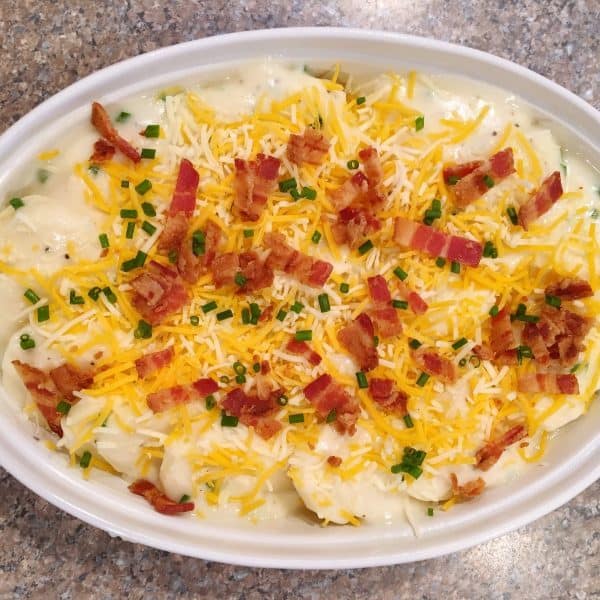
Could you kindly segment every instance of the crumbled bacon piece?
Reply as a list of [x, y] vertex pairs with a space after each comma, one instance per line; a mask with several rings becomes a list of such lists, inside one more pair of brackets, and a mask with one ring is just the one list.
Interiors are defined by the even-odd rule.
[[179, 166], [178, 174], [174, 191], [168, 211], [168, 215], [172, 217], [179, 214], [183, 214], [188, 218], [192, 216], [194, 212], [196, 204], [196, 196], [199, 183], [199, 175], [190, 161], [186, 159], [182, 159]]
[[180, 310], [188, 301], [188, 294], [182, 283], [178, 273], [174, 270], [155, 261], [151, 261], [141, 274], [130, 282], [134, 292], [132, 299], [132, 304], [145, 320], [154, 325], [159, 324], [168, 316]]
[[280, 160], [272, 156], [266, 156], [260, 152], [257, 156], [255, 161], [246, 161], [242, 159], [235, 158], [235, 196], [233, 206], [237, 215], [244, 220], [254, 221], [258, 220], [266, 204], [268, 195], [277, 188], [277, 180], [280, 164]]
[[307, 127], [302, 135], [291, 134], [286, 151], [287, 158], [294, 164], [299, 165], [306, 163], [316, 165], [320, 165], [323, 161], [329, 150], [330, 143], [322, 133], [313, 128]]
[[574, 374], [540, 373], [521, 375], [517, 381], [517, 388], [519, 392], [526, 393], [570, 394], [576, 395], [580, 393], [578, 381]]
[[498, 438], [487, 442], [482, 448], [477, 451], [476, 456], [476, 467], [484, 471], [489, 470], [499, 459], [504, 451], [511, 445], [527, 436], [527, 432], [523, 424], [514, 426]]
[[239, 267], [241, 275], [246, 279], [245, 283], [238, 287], [238, 292], [242, 293], [253, 292], [268, 287], [272, 286], [274, 277], [273, 270], [267, 264], [266, 260], [260, 256], [256, 251], [246, 251], [239, 254]]
[[214, 260], [215, 260], [222, 237], [221, 229], [212, 221], [208, 221], [205, 228], [204, 254], [198, 256], [193, 253], [194, 246], [192, 238], [182, 241], [178, 251], [177, 268], [182, 278], [190, 283], [195, 283], [199, 277], [210, 269]]
[[395, 242], [404, 247], [425, 252], [433, 257], [440, 257], [466, 265], [476, 267], [479, 263], [482, 256], [483, 249], [480, 243], [470, 239], [441, 232], [434, 228], [402, 217], [397, 217], [395, 221], [393, 238]]
[[495, 354], [489, 345], [485, 344], [475, 345], [472, 350], [474, 355], [478, 357], [479, 359], [484, 360], [492, 360], [495, 358]]
[[214, 283], [217, 289], [226, 285], [233, 285], [235, 280], [235, 276], [239, 271], [239, 255], [233, 252], [229, 252], [216, 256], [211, 266]]
[[342, 458], [338, 456], [332, 455], [330, 455], [327, 459], [327, 463], [331, 466], [336, 468], [340, 466], [342, 463]]
[[519, 222], [526, 231], [529, 226], [533, 222], [548, 211], [559, 199], [563, 193], [560, 172], [555, 171], [544, 180], [537, 191], [521, 206], [518, 215]]
[[140, 379], [145, 379], [166, 366], [173, 360], [175, 354], [174, 349], [171, 345], [171, 347], [158, 351], [147, 354], [135, 360], [135, 366]]
[[116, 151], [114, 146], [103, 139], [98, 139], [94, 144], [94, 149], [93, 153], [90, 157], [89, 161], [92, 163], [100, 163], [105, 162], [113, 158]]
[[157, 247], [159, 252], [166, 253], [174, 250], [178, 251], [185, 239], [189, 228], [189, 220], [183, 212], [176, 215], [167, 217], [162, 231], [159, 238]]
[[349, 206], [340, 211], [336, 221], [331, 228], [333, 236], [337, 244], [347, 244], [352, 248], [356, 248], [370, 235], [381, 229], [381, 222], [369, 210], [362, 208]]
[[377, 151], [374, 147], [370, 146], [359, 151], [359, 158], [364, 164], [364, 170], [370, 187], [375, 188], [381, 184], [383, 179], [383, 168], [379, 157]]
[[411, 310], [418, 315], [423, 314], [428, 310], [428, 305], [422, 297], [415, 291], [410, 289], [406, 283], [398, 281], [396, 285], [399, 293], [402, 298], [407, 301]]
[[392, 298], [386, 281], [384, 277], [380, 276], [369, 277], [367, 281], [371, 298], [375, 304], [375, 308], [369, 311], [369, 315], [373, 322], [377, 331], [382, 338], [391, 337], [402, 333], [402, 325], [398, 317], [396, 310], [390, 305]]
[[387, 282], [383, 276], [377, 275], [378, 276], [369, 277], [367, 280], [370, 296], [373, 302], [377, 304], [389, 305], [391, 303], [392, 299]]
[[100, 134], [105, 139], [131, 160], [136, 163], [140, 162], [141, 157], [137, 150], [126, 140], [120, 136], [113, 125], [107, 112], [101, 104], [93, 101], [92, 106], [91, 120], [92, 124]]
[[315, 259], [296, 250], [287, 243], [283, 234], [271, 232], [265, 235], [264, 240], [264, 244], [270, 251], [266, 261], [267, 266], [272, 269], [282, 271], [294, 277], [301, 283], [314, 287], [322, 287], [328, 279], [333, 267], [330, 263]]
[[350, 177], [337, 189], [329, 192], [329, 197], [336, 211], [340, 211], [345, 208], [358, 201], [362, 195], [367, 193], [369, 187], [368, 178], [360, 171]]
[[152, 505], [157, 512], [167, 515], [173, 515], [194, 510], [194, 502], [182, 502], [180, 503], [170, 499], [151, 482], [140, 478], [130, 485], [128, 489], [134, 494], [144, 497], [148, 503]]
[[406, 393], [400, 390], [395, 390], [393, 381], [389, 379], [379, 378], [371, 378], [369, 382], [369, 392], [374, 401], [386, 412], [392, 413], [403, 418], [407, 413], [407, 407], [408, 397]]
[[485, 481], [480, 477], [469, 481], [459, 486], [457, 477], [455, 473], [450, 473], [450, 479], [452, 487], [453, 496], [459, 500], [468, 500], [480, 495], [484, 491], [485, 485]]
[[[512, 148], [507, 148], [493, 155], [488, 159], [479, 163], [475, 168], [469, 171], [474, 162], [462, 166], [462, 172], [464, 173], [453, 187], [456, 204], [461, 207], [465, 207], [484, 194], [495, 184], [515, 172], [513, 154]], [[451, 170], [445, 168], [444, 175], [446, 182], [451, 175], [447, 175]], [[456, 173], [461, 171], [460, 165], [454, 168], [453, 176], [457, 177]]]
[[186, 404], [190, 402], [194, 399], [189, 386], [177, 385], [172, 387], [159, 390], [148, 395], [146, 399], [149, 408], [155, 413], [162, 412], [181, 404]]
[[459, 180], [468, 175], [477, 169], [482, 165], [483, 161], [479, 160], [472, 161], [455, 165], [446, 166], [443, 170], [443, 177], [445, 182], [452, 184], [452, 180], [455, 178]]
[[490, 345], [493, 352], [497, 355], [502, 353], [514, 347], [516, 343], [516, 341], [512, 326], [509, 307], [507, 305], [495, 315], [491, 317]]
[[594, 293], [590, 284], [585, 280], [578, 278], [567, 278], [547, 287], [544, 294], [551, 296], [555, 296], [565, 300], [574, 300], [593, 296]]
[[454, 383], [457, 378], [457, 370], [455, 364], [447, 358], [440, 356], [437, 352], [421, 347], [412, 352], [413, 359], [419, 368], [423, 371], [437, 378], [444, 383]]
[[205, 397], [218, 391], [219, 387], [217, 383], [213, 379], [209, 378], [201, 378], [192, 383], [191, 386], [196, 393], [201, 397]]
[[304, 388], [304, 393], [306, 397], [316, 409], [318, 415], [321, 419], [325, 419], [335, 411], [335, 418], [331, 423], [340, 434], [346, 434], [353, 435], [356, 430], [356, 422], [360, 413], [360, 407], [356, 399], [350, 396], [338, 383], [334, 382], [331, 376], [327, 374], [323, 374]]
[[81, 369], [72, 365], [66, 363], [50, 370], [49, 374], [57, 389], [63, 396], [65, 400], [72, 404], [78, 401], [78, 397], [74, 396], [73, 392], [82, 390], [90, 386], [93, 381], [93, 375], [90, 371]]
[[375, 344], [374, 337], [375, 333], [373, 323], [370, 318], [366, 313], [360, 313], [358, 317], [346, 325], [338, 332], [337, 337], [339, 341], [353, 357], [359, 365], [361, 370], [366, 371], [374, 369], [378, 364], [378, 356]]
[[62, 399], [62, 395], [56, 387], [49, 374], [35, 367], [17, 360], [13, 360], [12, 364], [26, 388], [31, 395], [38, 409], [46, 421], [51, 430], [61, 438], [63, 434], [61, 424], [61, 419], [62, 415], [57, 411], [57, 407]]
[[322, 357], [316, 352], [305, 342], [296, 340], [295, 338], [291, 338], [286, 345], [285, 349], [289, 352], [304, 357], [313, 367], [321, 363]]

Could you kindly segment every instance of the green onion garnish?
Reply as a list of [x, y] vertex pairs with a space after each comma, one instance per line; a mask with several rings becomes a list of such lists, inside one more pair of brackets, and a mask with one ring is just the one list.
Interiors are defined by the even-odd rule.
[[70, 304], [75, 305], [79, 305], [84, 304], [84, 300], [83, 296], [79, 295], [76, 294], [75, 290], [70, 290], [69, 300]]
[[246, 368], [240, 361], [236, 361], [233, 365], [234, 372], [239, 375], [240, 374], [245, 374], [246, 372]]
[[277, 314], [276, 317], [277, 320], [281, 322], [284, 320], [287, 314], [286, 310], [280, 309]]
[[301, 312], [304, 307], [305, 306], [301, 303], [297, 301], [290, 307], [290, 310], [298, 314]]
[[50, 310], [48, 305], [40, 306], [37, 310], [37, 318], [38, 322], [44, 322], [50, 319]]
[[237, 272], [234, 278], [234, 283], [240, 287], [244, 286], [247, 282], [247, 278], [240, 272]]
[[281, 406], [283, 406], [287, 405], [288, 401], [288, 400], [287, 396], [283, 395], [282, 395], [277, 399], [277, 403]]
[[418, 131], [422, 130], [424, 127], [425, 119], [426, 118], [422, 115], [415, 119], [415, 130]]
[[33, 304], [35, 304], [40, 301], [40, 297], [31, 289], [30, 288], [25, 291], [24, 296], [27, 300], [28, 300]]
[[245, 229], [244, 228], [243, 233], [244, 238], [250, 238], [254, 236], [254, 230], [252, 229]]
[[154, 225], [147, 221], [143, 221], [142, 226], [141, 224], [141, 229], [149, 235], [153, 235], [156, 231], [157, 229]]
[[509, 206], [506, 211], [509, 217], [511, 222], [514, 226], [518, 224], [518, 217], [516, 209], [512, 206]]
[[26, 350], [31, 349], [35, 347], [35, 339], [31, 338], [29, 334], [22, 334], [20, 337], [20, 345], [21, 349]]
[[45, 183], [48, 179], [51, 173], [48, 170], [44, 169], [38, 169], [37, 174], [37, 178], [40, 184], [41, 183]]
[[370, 251], [374, 246], [371, 240], [368, 240], [358, 247], [358, 254], [363, 255]]
[[460, 263], [459, 263], [456, 261], [452, 261], [451, 264], [451, 269], [450, 267], [451, 272], [455, 274], [459, 274], [460, 272]]
[[199, 325], [199, 316], [195, 315], [191, 315], [190, 318], [190, 323], [195, 326]]
[[95, 301], [97, 301], [102, 291], [103, 290], [99, 287], [95, 286], [88, 291], [88, 296]]
[[408, 277], [408, 273], [404, 271], [401, 267], [396, 267], [393, 271], [394, 275], [400, 279], [402, 281], [403, 281]]
[[249, 306], [251, 315], [254, 319], [258, 320], [261, 314], [261, 312], [260, 308], [258, 304], [253, 302]]
[[244, 374], [237, 374], [235, 378], [236, 383], [240, 384], [240, 385], [245, 383], [246, 382], [246, 378]]
[[156, 149], [150, 148], [142, 148], [140, 154], [141, 158], [148, 159], [154, 159], [156, 155]]
[[467, 362], [467, 358], [463, 357], [458, 363], [460, 367], [462, 367], [466, 366]]
[[309, 200], [315, 200], [317, 196], [317, 193], [315, 189], [307, 186], [303, 186], [301, 193], [301, 197], [305, 198]]
[[101, 168], [97, 165], [90, 165], [88, 168], [88, 169], [93, 175], [97, 175], [100, 169]]
[[294, 200], [295, 201], [299, 200], [301, 197], [301, 193], [296, 189], [298, 188], [292, 188], [289, 193]]
[[394, 308], [401, 309], [407, 309], [408, 307], [408, 301], [396, 299], [392, 299], [392, 305]]
[[324, 293], [319, 295], [318, 296], [318, 301], [320, 309], [322, 313], [329, 312], [330, 310], [330, 303], [329, 299], [328, 294]]
[[217, 313], [216, 317], [218, 321], [222, 321], [233, 317], [233, 312], [231, 309], [227, 309], [227, 310]]
[[341, 283], [339, 287], [341, 293], [348, 293], [350, 289], [350, 287], [348, 283]]
[[219, 377], [220, 382], [225, 383], [223, 384], [228, 384], [230, 381], [229, 377], [225, 375]]
[[209, 395], [205, 398], [205, 406], [207, 410], [212, 410], [216, 405], [216, 400], [213, 394]]
[[409, 343], [410, 348], [414, 349], [418, 349], [422, 344], [419, 340], [415, 339], [411, 339]]
[[335, 408], [331, 410], [330, 410], [326, 417], [326, 423], [331, 423], [335, 421], [337, 417], [337, 412]]
[[120, 123], [127, 121], [131, 116], [131, 113], [123, 111], [121, 111], [118, 115], [115, 120]]
[[366, 376], [364, 372], [360, 371], [356, 373], [356, 377], [359, 389], [364, 389], [368, 388], [368, 381]]
[[130, 184], [131, 183], [127, 180], [121, 180], [120, 187], [123, 188], [129, 188]]
[[414, 424], [410, 414], [406, 414], [403, 418], [405, 425], [408, 428], [414, 428]]
[[147, 202], [142, 202], [141, 205], [142, 210], [146, 216], [152, 217], [156, 216], [156, 211], [154, 207], [151, 203]]
[[176, 250], [170, 250], [168, 254], [168, 259], [169, 263], [174, 264], [178, 263], [178, 251]]
[[423, 371], [419, 376], [416, 382], [416, 384], [420, 387], [424, 387], [431, 376]]
[[61, 400], [56, 407], [56, 411], [61, 414], [66, 415], [69, 411], [71, 407], [71, 404], [63, 400]]
[[433, 517], [434, 515], [434, 509], [432, 507], [428, 507], [427, 510], [427, 514], [429, 517]]
[[250, 309], [246, 307], [242, 309], [241, 315], [242, 323], [245, 324], [250, 324], [251, 320]]
[[464, 345], [468, 343], [468, 340], [464, 337], [463, 337], [458, 340], [452, 344], [452, 349], [457, 350], [464, 346]]
[[521, 364], [523, 358], [534, 358], [534, 356], [532, 351], [530, 347], [525, 345], [522, 345], [517, 347], [517, 355], [518, 363]]
[[99, 241], [102, 248], [104, 249], [108, 248], [110, 244], [109, 243], [108, 235], [105, 233], [103, 233], [99, 235]]
[[252, 367], [253, 371], [257, 373], [260, 372], [261, 368], [261, 367], [260, 363], [257, 362], [252, 365]]
[[146, 179], [145, 179], [137, 185], [135, 187], [136, 192], [140, 195], [145, 195], [151, 188], [152, 190], [152, 184], [150, 180]]
[[221, 416], [221, 426], [224, 427], [236, 427], [238, 424], [238, 417], [231, 415], [226, 415], [226, 414]]
[[365, 96], [361, 96], [356, 99], [356, 104], [359, 105], [363, 104], [366, 102], [366, 98]]
[[126, 237], [128, 239], [132, 239], [134, 235], [135, 227], [135, 222], [131, 221], [127, 223], [127, 225], [125, 238]]
[[136, 219], [138, 215], [138, 213], [136, 209], [121, 209], [120, 212], [120, 217], [124, 219]]
[[298, 413], [296, 414], [290, 414], [288, 417], [288, 421], [290, 424], [303, 423], [304, 421], [304, 414], [302, 413]]
[[195, 256], [203, 256], [205, 253], [205, 233], [200, 230], [195, 230], [192, 235], [192, 251]]
[[311, 241], [315, 244], [318, 244], [322, 236], [322, 234], [318, 231], [314, 231], [311, 237]]
[[102, 289], [103, 294], [104, 294], [108, 301], [114, 304], [117, 302], [117, 297], [109, 286], [107, 286]]
[[15, 210], [24, 206], [24, 203], [22, 199], [18, 197], [14, 197], [9, 200], [9, 203], [13, 208]]
[[577, 363], [570, 369], [569, 373], [574, 373], [580, 368], [581, 364], [582, 363]]
[[160, 134], [160, 125], [158, 124], [150, 124], [148, 125], [147, 125], [144, 131], [143, 135], [148, 138], [158, 138]]
[[461, 178], [455, 175], [452, 175], [447, 178], [447, 184], [452, 186], [457, 184], [460, 179]]
[[82, 455], [79, 463], [80, 467], [85, 469], [89, 467], [92, 456], [90, 452], [89, 451], [85, 451]]
[[375, 347], [378, 347], [379, 343], [379, 338], [376, 334], [373, 338], [373, 343]]
[[351, 170], [354, 170], [359, 168], [359, 164], [358, 160], [351, 160], [347, 162], [347, 168]]
[[188, 494], [183, 494], [185, 495], [182, 495], [178, 502], [179, 504], [183, 504], [189, 502], [191, 498], [190, 497]]
[[500, 309], [499, 308], [497, 305], [494, 305], [489, 311], [489, 315], [492, 317], [494, 317], [498, 315]]
[[298, 341], [311, 341], [312, 339], [312, 330], [300, 330], [295, 333], [295, 339]]
[[494, 187], [495, 183], [493, 179], [488, 175], [486, 175], [483, 177], [483, 181], [488, 188], [490, 188]]
[[282, 192], [289, 192], [293, 189], [297, 188], [297, 182], [295, 178], [291, 178], [289, 179], [283, 180], [279, 182], [279, 190]]
[[137, 339], [148, 339], [152, 337], [152, 325], [144, 320], [140, 319], [137, 327], [134, 332], [134, 337]]
[[556, 296], [550, 295], [545, 295], [545, 303], [556, 308], [560, 308], [561, 304], [561, 298]]
[[496, 248], [492, 242], [490, 241], [486, 241], [484, 245], [483, 252], [483, 257], [490, 258], [497, 258], [498, 256], [498, 252]]
[[442, 268], [445, 266], [446, 262], [446, 261], [444, 258], [440, 257], [438, 257], [435, 262], [436, 266], [440, 268]]

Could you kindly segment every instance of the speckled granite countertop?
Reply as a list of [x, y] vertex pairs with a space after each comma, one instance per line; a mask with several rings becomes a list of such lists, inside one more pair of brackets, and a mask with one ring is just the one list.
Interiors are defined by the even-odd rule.
[[[0, 598], [110, 598], [128, 595], [131, 599], [151, 597], [268, 598], [417, 598], [600, 598], [600, 482], [595, 484], [567, 505], [527, 527], [470, 550], [430, 561], [395, 567], [327, 572], [292, 572], [234, 567], [177, 556], [114, 539], [40, 500], [0, 468]], [[103, 0], [74, 2], [63, 0], [0, 0], [0, 132], [44, 99], [91, 72], [125, 58], [163, 46], [224, 32], [279, 26], [334, 25], [397, 30], [457, 42], [503, 56], [551, 78], [600, 108], [600, 4], [599, 0], [481, 2], [430, 0], [370, 0], [273, 2], [260, 0], [197, 1]]]

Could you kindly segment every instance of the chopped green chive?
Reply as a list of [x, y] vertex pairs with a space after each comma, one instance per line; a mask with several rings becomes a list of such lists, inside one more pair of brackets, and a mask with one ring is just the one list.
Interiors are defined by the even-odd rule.
[[409, 428], [414, 428], [414, 424], [410, 414], [407, 414], [403, 416], [403, 419], [406, 427]]
[[280, 309], [277, 314], [276, 317], [277, 320], [281, 322], [284, 320], [287, 315], [287, 313], [285, 310], [281, 309]]
[[428, 507], [427, 510], [427, 514], [429, 517], [433, 517], [434, 515], [434, 509], [432, 507]]
[[295, 333], [295, 339], [298, 341], [311, 341], [312, 339], [312, 330], [300, 330]]
[[328, 295], [325, 293], [318, 295], [318, 301], [320, 309], [322, 313], [329, 312], [330, 310], [330, 303]]
[[446, 262], [446, 261], [444, 258], [440, 257], [438, 257], [435, 262], [436, 266], [440, 268], [442, 268], [445, 266]]
[[20, 337], [20, 345], [21, 349], [26, 350], [31, 349], [35, 347], [35, 339], [31, 338], [29, 334], [22, 334]]
[[90, 165], [88, 168], [88, 169], [93, 175], [97, 175], [100, 169], [101, 168], [97, 165]]
[[246, 378], [244, 374], [237, 374], [235, 378], [236, 383], [240, 384], [240, 385], [245, 383], [246, 382]]
[[152, 325], [144, 320], [140, 319], [137, 327], [134, 331], [134, 337], [137, 339], [148, 339], [152, 337]]
[[424, 127], [425, 122], [425, 118], [422, 114], [421, 116], [418, 116], [415, 120], [415, 130], [418, 131], [422, 130]]
[[160, 134], [160, 125], [158, 124], [150, 124], [148, 125], [147, 125], [144, 131], [143, 135], [148, 138], [158, 138]]
[[120, 212], [120, 217], [124, 219], [136, 219], [138, 215], [138, 214], [137, 210], [133, 209], [121, 209]]
[[378, 347], [380, 341], [378, 336], [376, 334], [373, 338], [373, 343], [375, 347]]
[[447, 184], [452, 186], [457, 184], [460, 179], [461, 178], [455, 175], [452, 175], [447, 178]]
[[516, 351], [517, 356], [518, 364], [522, 364], [522, 359], [525, 358], [534, 358], [534, 356], [530, 347], [528, 346], [522, 345], [517, 347], [517, 353]]
[[206, 314], [207, 313], [217, 308], [217, 302], [213, 300], [205, 304], [201, 307], [202, 312]]
[[452, 261], [451, 264], [451, 269], [450, 267], [451, 272], [455, 274], [459, 274], [461, 269], [460, 267], [460, 263], [459, 263], [456, 261]]
[[489, 315], [492, 317], [494, 317], [498, 315], [500, 309], [499, 308], [497, 305], [494, 305], [489, 311]]
[[277, 400], [278, 405], [283, 406], [287, 405], [288, 401], [288, 400], [287, 396], [283, 395], [281, 395]]
[[44, 322], [49, 320], [50, 316], [50, 310], [48, 305], [40, 306], [37, 310], [37, 318], [38, 322]]
[[296, 414], [290, 414], [288, 417], [288, 421], [290, 424], [303, 423], [304, 421], [304, 414], [302, 413], [298, 413]]
[[297, 188], [297, 182], [295, 178], [291, 178], [289, 179], [283, 180], [279, 182], [279, 190], [282, 192], [289, 192], [293, 189]]
[[120, 123], [127, 121], [131, 116], [131, 113], [123, 111], [121, 111], [116, 118], [116, 121]]
[[213, 394], [209, 395], [205, 398], [205, 406], [207, 410], [212, 410], [216, 405], [216, 400]]
[[127, 180], [121, 180], [120, 187], [123, 188], [129, 188], [130, 184], [131, 183]]
[[135, 191], [140, 195], [145, 195], [151, 188], [152, 190], [152, 184], [150, 180], [146, 179], [145, 179], [137, 185], [135, 187]]
[[195, 256], [203, 256], [206, 250], [205, 245], [205, 237], [206, 237], [204, 232], [200, 230], [195, 230], [192, 235], [192, 251]]
[[79, 305], [84, 304], [84, 300], [83, 296], [79, 295], [76, 294], [75, 290], [70, 290], [69, 300], [70, 304], [75, 305]]
[[233, 365], [233, 369], [236, 374], [245, 374], [246, 372], [246, 368], [240, 361], [236, 361]]
[[199, 316], [195, 315], [191, 315], [190, 318], [190, 323], [195, 326], [199, 325]]
[[102, 291], [103, 290], [99, 287], [95, 286], [88, 291], [88, 296], [95, 301], [97, 301]]
[[256, 373], [260, 372], [261, 368], [261, 367], [260, 363], [256, 362], [258, 363], [254, 363], [252, 366], [253, 371]]
[[9, 200], [9, 203], [13, 208], [15, 210], [24, 206], [24, 203], [22, 199], [18, 197], [14, 197]]
[[156, 155], [156, 149], [150, 148], [142, 148], [140, 154], [141, 158], [148, 159], [154, 159]]
[[455, 350], [459, 349], [468, 343], [468, 340], [464, 337], [463, 337], [458, 340], [452, 344], [452, 348]]
[[123, 262], [121, 266], [121, 270], [124, 272], [128, 272], [133, 270], [139, 267], [138, 261], [136, 257], [127, 260]]
[[99, 241], [102, 248], [104, 249], [108, 248], [110, 244], [109, 243], [108, 235], [105, 233], [103, 233], [99, 235]]
[[68, 414], [69, 411], [71, 407], [71, 404], [63, 400], [61, 400], [56, 407], [56, 411], [61, 414], [64, 415]]
[[185, 495], [182, 495], [178, 502], [179, 504], [183, 504], [189, 502], [191, 498], [190, 497], [188, 494], [183, 494]]
[[509, 206], [506, 211], [512, 224], [517, 226], [518, 222], [518, 217], [516, 209], [512, 206]]
[[358, 254], [363, 255], [370, 251], [374, 246], [371, 240], [368, 240], [358, 247]]
[[38, 169], [37, 174], [37, 178], [40, 184], [41, 183], [45, 183], [48, 179], [51, 173], [48, 170], [44, 169]]
[[227, 310], [217, 313], [216, 317], [218, 321], [222, 321], [233, 317], [233, 312], [231, 309], [227, 309]]
[[416, 381], [416, 384], [420, 387], [424, 387], [428, 381], [430, 377], [430, 375], [424, 372], [422, 372]]
[[234, 283], [240, 287], [244, 286], [247, 282], [247, 278], [240, 272], [237, 272], [234, 278]]
[[556, 308], [560, 308], [561, 304], [561, 298], [557, 296], [551, 295], [545, 295], [545, 303]]
[[33, 304], [35, 304], [40, 301], [40, 297], [31, 289], [30, 288], [25, 291], [24, 296], [27, 300], [28, 300]]
[[258, 304], [253, 302], [249, 304], [250, 311], [252, 318], [258, 320], [261, 314], [261, 312], [260, 308]]
[[469, 359], [469, 362], [474, 368], [478, 368], [481, 364], [481, 360], [476, 355], [472, 355]]
[[350, 289], [350, 287], [348, 283], [341, 283], [339, 287], [341, 293], [348, 293]]
[[393, 271], [394, 275], [400, 279], [402, 281], [403, 281], [408, 277], [408, 273], [404, 271], [401, 267], [396, 267]]
[[512, 319], [515, 320], [528, 323], [537, 323], [540, 319], [540, 317], [535, 315], [525, 314], [514, 314], [516, 315], [512, 315]]
[[331, 410], [330, 410], [326, 417], [326, 423], [331, 423], [335, 421], [337, 417], [337, 412], [335, 408]]
[[142, 267], [144, 265], [147, 258], [147, 254], [144, 252], [140, 250], [138, 250], [135, 259], [137, 263], [138, 267]]
[[157, 229], [154, 225], [147, 221], [143, 221], [142, 226], [141, 224], [141, 229], [149, 235], [153, 235], [156, 231]]
[[169, 263], [174, 264], [178, 263], [178, 251], [176, 250], [170, 250], [168, 254], [168, 259]]
[[307, 186], [303, 186], [301, 193], [301, 197], [302, 197], [309, 200], [315, 200], [317, 196], [317, 193], [315, 189]]
[[221, 416], [221, 426], [224, 427], [235, 427], [237, 426], [239, 421], [238, 417], [231, 415], [225, 415], [227, 414]]
[[242, 323], [245, 324], [250, 324], [251, 320], [251, 316], [249, 308], [243, 308], [241, 314]]
[[109, 286], [107, 286], [102, 289], [103, 294], [104, 294], [108, 301], [114, 304], [117, 302], [117, 297]]
[[357, 105], [361, 105], [365, 103], [366, 102], [366, 98], [365, 96], [361, 96], [356, 99], [356, 103]]
[[411, 339], [409, 343], [410, 348], [414, 349], [418, 349], [422, 344], [419, 340], [415, 339]]
[[297, 301], [290, 307], [290, 310], [298, 314], [301, 312], [304, 307], [305, 306], [301, 303]]
[[407, 309], [408, 307], [408, 301], [396, 299], [392, 299], [392, 305], [394, 308], [401, 309]]
[[230, 382], [230, 378], [228, 376], [224, 375], [219, 377], [220, 382], [225, 383], [223, 384], [227, 384]]
[[494, 187], [495, 183], [493, 179], [488, 175], [486, 175], [483, 177], [483, 181], [488, 188], [490, 188]]
[[498, 256], [498, 252], [496, 248], [492, 242], [490, 241], [486, 241], [484, 245], [483, 252], [483, 257], [490, 258], [497, 258]]
[[243, 232], [243, 237], [246, 238], [250, 238], [254, 236], [254, 230], [252, 229], [244, 229]]
[[364, 372], [360, 371], [356, 373], [356, 377], [359, 389], [364, 389], [368, 388], [368, 383], [367, 378]]
[[315, 244], [318, 244], [322, 236], [322, 234], [318, 231], [314, 231], [311, 237], [311, 241]]
[[90, 452], [89, 451], [85, 451], [82, 455], [79, 463], [80, 467], [85, 469], [89, 467], [92, 456]]
[[466, 366], [467, 362], [467, 358], [462, 358], [458, 363], [460, 367], [462, 367]]
[[347, 162], [347, 168], [351, 170], [354, 170], [359, 168], [359, 164], [358, 160], [351, 160]]
[[289, 193], [290, 193], [291, 197], [296, 201], [300, 199], [301, 197], [301, 195], [297, 188], [292, 188]]
[[580, 368], [581, 364], [582, 363], [576, 363], [570, 370], [569, 372], [572, 373], [574, 373]]
[[142, 210], [146, 216], [152, 217], [156, 216], [156, 211], [154, 207], [151, 203], [147, 202], [142, 202], [141, 205]]
[[127, 223], [127, 225], [125, 238], [126, 237], [128, 239], [132, 239], [134, 235], [135, 227], [135, 222], [131, 221]]

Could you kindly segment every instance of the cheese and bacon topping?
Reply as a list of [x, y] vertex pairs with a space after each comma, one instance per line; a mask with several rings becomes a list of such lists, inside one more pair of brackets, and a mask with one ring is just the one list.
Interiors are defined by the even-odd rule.
[[48, 430], [47, 445], [66, 451], [87, 477], [93, 467], [121, 475], [155, 510], [166, 515], [232, 513], [257, 519], [284, 518], [300, 500], [326, 522], [353, 523], [402, 513], [402, 495], [447, 507], [475, 497], [543, 454], [549, 433], [585, 412], [598, 385], [599, 371], [594, 357], [600, 342], [596, 320], [599, 258], [591, 171], [557, 144], [528, 111], [489, 88], [474, 98], [464, 85], [416, 74], [379, 76], [370, 81], [339, 83], [339, 68], [329, 78], [316, 77], [296, 67], [265, 60], [222, 82], [171, 88], [155, 99], [127, 99], [116, 105], [91, 104], [91, 119], [71, 144], [57, 139], [57, 149], [39, 155], [37, 178], [14, 193], [0, 215], [0, 299], [16, 316], [0, 326], [3, 384], [30, 417]]

